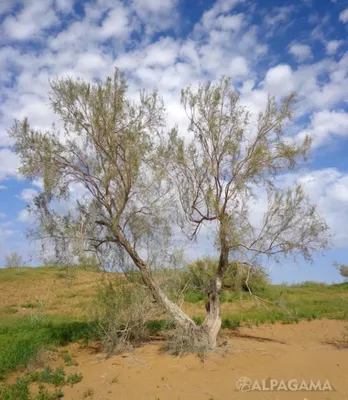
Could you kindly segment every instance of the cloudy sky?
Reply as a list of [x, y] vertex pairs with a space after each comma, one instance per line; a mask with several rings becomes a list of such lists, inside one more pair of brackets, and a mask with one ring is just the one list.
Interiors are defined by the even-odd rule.
[[[168, 112], [168, 124], [177, 123], [183, 132], [187, 123], [179, 102], [179, 93], [181, 88], [199, 81], [218, 79], [222, 74], [230, 76], [243, 101], [254, 114], [263, 109], [269, 92], [279, 98], [295, 90], [299, 97], [295, 121], [289, 128], [289, 135], [304, 135], [308, 133], [314, 138], [309, 167], [298, 172], [290, 178], [300, 181], [332, 229], [334, 248], [324, 256], [316, 257], [314, 265], [284, 263], [278, 266], [268, 263], [274, 281], [302, 281], [308, 279], [331, 282], [341, 280], [331, 261], [348, 262], [348, 0], [296, 0], [291, 2], [278, 0], [131, 0], [127, 1], [111, 0], [0, 0], [0, 262], [1, 266], [7, 253], [18, 250], [26, 259], [34, 256], [34, 246], [26, 242], [25, 233], [31, 221], [25, 211], [25, 204], [37, 193], [38, 187], [25, 181], [16, 172], [19, 162], [11, 147], [7, 132], [14, 119], [28, 116], [31, 124], [39, 128], [48, 128], [55, 119], [48, 104], [49, 77], [78, 76], [88, 80], [99, 79], [111, 74], [116, 66], [125, 71], [129, 77], [131, 94], [139, 88], [158, 88], [164, 99]], [[200, 255], [210, 250], [205, 238], [189, 250], [190, 254]]]

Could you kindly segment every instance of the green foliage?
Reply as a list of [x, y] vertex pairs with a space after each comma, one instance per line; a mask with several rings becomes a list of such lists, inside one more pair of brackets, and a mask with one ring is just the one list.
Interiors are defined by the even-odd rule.
[[[70, 374], [67, 377], [63, 368], [52, 369], [51, 367], [47, 367], [44, 369], [25, 373], [25, 375], [16, 379], [15, 383], [11, 385], [5, 384], [0, 385], [0, 396], [1, 400], [56, 400], [65, 397], [61, 389], [64, 386], [68, 385], [72, 386], [82, 380], [82, 374]], [[33, 395], [30, 390], [30, 384], [37, 383], [39, 390], [37, 395]], [[44, 385], [52, 385], [58, 388], [53, 393], [49, 393]]]
[[14, 384], [12, 385], [6, 385], [0, 386], [0, 398], [3, 400], [29, 400], [30, 398], [29, 383], [27, 379], [21, 378], [17, 378]]
[[69, 375], [66, 380], [66, 384], [72, 386], [77, 383], [81, 381], [83, 378], [82, 374], [76, 373]]
[[65, 372], [63, 368], [59, 367], [54, 370], [50, 367], [49, 366], [44, 369], [45, 370], [39, 371], [30, 372], [25, 375], [29, 378], [30, 382], [33, 382], [51, 384], [57, 386], [62, 386], [65, 382]]
[[71, 366], [76, 365], [76, 364], [67, 350], [65, 350], [61, 352], [61, 355], [66, 365], [67, 366]]
[[[267, 273], [261, 268], [249, 268], [241, 263], [235, 262], [231, 262], [226, 271], [222, 284], [222, 289], [236, 292], [249, 291], [248, 286], [252, 292], [262, 292], [269, 283], [269, 279]], [[193, 291], [185, 294], [185, 300], [191, 302], [196, 302], [202, 300], [202, 296], [201, 293], [206, 293], [208, 289], [212, 279], [216, 274], [218, 266], [218, 260], [209, 257], [205, 257], [188, 265], [188, 270], [187, 279], [191, 284], [189, 286]]]
[[159, 334], [159, 333], [173, 328], [174, 326], [174, 324], [170, 321], [162, 319], [160, 320], [152, 320], [147, 322], [146, 325], [147, 328], [150, 335], [155, 335]]

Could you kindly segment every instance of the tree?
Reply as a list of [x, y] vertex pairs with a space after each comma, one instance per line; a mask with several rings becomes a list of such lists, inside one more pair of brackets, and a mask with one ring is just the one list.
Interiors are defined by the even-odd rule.
[[348, 265], [336, 262], [334, 262], [333, 265], [336, 269], [337, 268], [341, 276], [347, 280], [348, 278]]
[[[300, 189], [280, 191], [273, 184], [277, 173], [295, 168], [297, 158], [306, 154], [309, 148], [309, 139], [299, 146], [286, 143], [281, 126], [290, 115], [293, 96], [285, 100], [279, 111], [273, 99], [269, 100], [266, 111], [259, 118], [257, 132], [249, 132], [248, 115], [238, 102], [238, 96], [231, 91], [229, 81], [223, 79], [217, 87], [210, 84], [200, 87], [196, 94], [189, 89], [183, 91], [182, 102], [190, 118], [190, 129], [195, 139], [187, 145], [173, 129], [167, 140], [165, 134], [165, 112], [162, 101], [156, 92], [151, 93], [141, 92], [137, 103], [128, 99], [126, 79], [116, 70], [113, 77], [92, 85], [81, 80], [65, 79], [53, 81], [50, 99], [53, 109], [63, 123], [63, 127], [42, 131], [30, 127], [27, 119], [16, 121], [9, 133], [15, 142], [15, 149], [21, 160], [20, 173], [29, 179], [42, 179], [43, 189], [28, 208], [39, 224], [31, 235], [41, 240], [44, 246], [54, 250], [56, 257], [68, 263], [68, 258], [80, 259], [83, 254], [89, 253], [104, 265], [114, 264], [116, 257], [124, 266], [130, 260], [140, 273], [143, 282], [157, 302], [191, 338], [214, 349], [221, 322], [218, 294], [231, 256], [245, 258], [250, 254], [279, 255], [300, 253], [308, 260], [312, 251], [327, 246], [325, 235], [327, 228]], [[214, 222], [218, 230], [217, 245], [220, 251], [219, 265], [208, 290], [209, 305], [207, 317], [201, 328], [173, 302], [168, 298], [154, 278], [151, 265], [146, 256], [154, 248], [161, 248], [169, 243], [173, 212], [179, 198], [186, 217], [183, 225], [193, 228], [189, 236], [194, 238], [204, 222]], [[260, 187], [267, 188], [269, 205], [261, 230], [254, 229], [250, 220], [248, 207]], [[255, 262], [256, 257], [248, 257], [249, 262]]]
[[[310, 147], [310, 140], [307, 136], [302, 143], [296, 143], [285, 136], [284, 125], [291, 117], [296, 95], [292, 94], [285, 98], [278, 108], [275, 98], [269, 97], [265, 111], [259, 114], [256, 124], [252, 121], [248, 111], [241, 104], [238, 94], [233, 90], [229, 79], [223, 78], [216, 85], [209, 83], [200, 86], [195, 90], [189, 87], [182, 91], [182, 103], [190, 122], [189, 129], [190, 139], [180, 137], [175, 129], [171, 132], [167, 158], [171, 160], [169, 171], [175, 182], [184, 214], [181, 223], [182, 228], [189, 238], [195, 239], [203, 223], [216, 230], [216, 245], [219, 251], [219, 261], [217, 270], [211, 280], [208, 295], [207, 315], [202, 327], [208, 335], [209, 346], [214, 348], [221, 323], [219, 296], [223, 279], [229, 266], [231, 258], [254, 268], [266, 257], [274, 257], [278, 262], [282, 256], [302, 256], [309, 262], [313, 251], [327, 248], [329, 244], [328, 228], [324, 220], [319, 217], [314, 206], [309, 201], [300, 186], [280, 189], [276, 179], [283, 174], [293, 170], [298, 166], [301, 159], [305, 159]], [[257, 205], [260, 198], [267, 204], [262, 221], [255, 221], [253, 210]]]
[[6, 256], [5, 261], [5, 267], [8, 268], [13, 268], [23, 266], [23, 261], [22, 257], [19, 253], [15, 252], [13, 252]]
[[165, 112], [162, 101], [156, 91], [149, 93], [141, 91], [138, 102], [127, 99], [127, 82], [117, 69], [113, 77], [92, 85], [79, 79], [60, 79], [51, 82], [50, 101], [54, 111], [64, 124], [60, 130], [53, 126], [48, 132], [31, 128], [27, 119], [15, 122], [9, 133], [15, 142], [15, 150], [20, 157], [21, 163], [20, 173], [28, 179], [42, 179], [43, 190], [28, 207], [29, 212], [34, 215], [38, 225], [30, 234], [32, 238], [41, 240], [44, 251], [53, 251], [55, 258], [68, 265], [79, 260], [86, 254], [91, 254], [104, 266], [119, 264], [124, 267], [130, 259], [140, 272], [142, 280], [160, 306], [170, 314], [177, 324], [187, 329], [196, 329], [195, 323], [173, 302], [169, 300], [153, 277], [150, 263], [146, 263], [146, 253], [149, 248], [166, 246], [171, 232], [170, 209], [172, 202], [171, 186], [159, 161], [159, 150], [163, 148], [163, 131], [165, 127]]

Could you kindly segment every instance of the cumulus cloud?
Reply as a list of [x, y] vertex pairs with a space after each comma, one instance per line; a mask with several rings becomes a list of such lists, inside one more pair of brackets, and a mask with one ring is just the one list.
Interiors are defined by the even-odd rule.
[[311, 116], [309, 127], [305, 130], [301, 131], [297, 136], [301, 141], [307, 134], [313, 139], [312, 146], [314, 147], [318, 147], [326, 143], [331, 137], [348, 136], [348, 113], [344, 111], [330, 111], [326, 110], [315, 113]]
[[1, 212], [0, 213], [0, 218], [5, 218], [6, 216], [6, 214]]
[[305, 61], [313, 57], [311, 48], [309, 45], [299, 44], [292, 44], [289, 49], [289, 53], [293, 55], [299, 62]]
[[266, 90], [272, 94], [272, 95], [283, 96], [290, 94], [294, 89], [293, 71], [289, 65], [285, 64], [280, 64], [268, 70], [265, 77], [265, 86]]

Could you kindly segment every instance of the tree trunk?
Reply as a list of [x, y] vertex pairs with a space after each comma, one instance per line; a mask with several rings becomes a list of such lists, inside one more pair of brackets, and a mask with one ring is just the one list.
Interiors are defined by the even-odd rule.
[[131, 245], [126, 238], [121, 232], [117, 232], [117, 237], [119, 242], [124, 248], [132, 259], [135, 264], [140, 271], [142, 278], [143, 282], [151, 292], [153, 297], [156, 301], [174, 320], [176, 324], [186, 330], [198, 330], [198, 328], [194, 321], [185, 313], [181, 309], [178, 305], [171, 301], [169, 299], [154, 280], [151, 275], [149, 266], [142, 260], [136, 251]]
[[221, 327], [221, 318], [219, 297], [218, 296], [219, 288], [221, 288], [221, 281], [217, 276], [212, 280], [211, 287], [209, 292], [208, 297], [207, 309], [208, 313], [203, 323], [202, 328], [206, 336], [207, 344], [210, 349], [215, 349], [217, 345], [217, 337]]
[[226, 227], [222, 224], [220, 227], [220, 245], [221, 245], [218, 269], [217, 268], [216, 276], [212, 279], [208, 293], [208, 302], [206, 306], [208, 313], [202, 326], [205, 333], [209, 349], [215, 349], [217, 345], [217, 339], [219, 331], [220, 331], [222, 322], [221, 317], [221, 313], [219, 295], [222, 285], [222, 280], [228, 267], [229, 257], [229, 248], [226, 239]]

